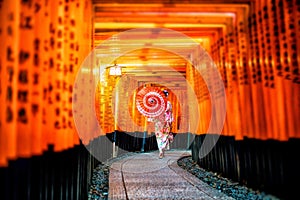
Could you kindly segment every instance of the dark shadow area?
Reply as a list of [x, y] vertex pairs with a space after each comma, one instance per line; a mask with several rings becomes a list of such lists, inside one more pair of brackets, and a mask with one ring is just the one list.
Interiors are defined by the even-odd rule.
[[40, 156], [34, 156], [30, 158], [20, 158], [14, 161], [10, 161], [8, 167], [4, 168], [0, 168], [0, 179], [2, 187], [0, 186], [1, 200], [34, 200], [38, 199], [57, 200], [80, 200], [87, 199], [87, 192], [91, 177], [92, 169], [99, 163], [88, 152], [84, 146], [81, 144], [70, 149], [60, 152], [53, 152], [53, 146], [49, 146], [48, 150]]
[[[129, 152], [145, 152], [149, 151], [158, 150], [156, 139], [154, 133], [149, 134], [142, 132], [125, 132], [117, 131], [114, 133], [110, 133], [105, 136], [112, 142], [115, 141], [117, 146], [122, 149]], [[194, 138], [194, 135], [187, 133], [178, 133], [180, 134], [173, 133], [174, 137], [174, 141], [173, 142], [170, 146], [170, 148], [177, 149], [189, 149], [192, 142]]]
[[218, 173], [223, 176], [246, 185], [251, 188], [265, 191], [278, 197], [284, 199], [292, 199], [296, 196], [298, 196], [298, 184], [294, 184], [300, 180], [300, 176], [298, 172], [300, 168], [300, 164], [297, 160], [299, 159], [299, 153], [300, 139], [291, 139], [288, 141], [283, 142], [272, 140], [265, 140], [265, 141], [254, 139], [244, 138], [244, 140], [236, 141], [234, 137], [222, 136], [219, 139], [216, 145], [208, 155], [202, 159], [199, 159], [198, 154], [204, 139], [206, 135], [197, 135], [192, 146], [192, 158], [203, 168]]

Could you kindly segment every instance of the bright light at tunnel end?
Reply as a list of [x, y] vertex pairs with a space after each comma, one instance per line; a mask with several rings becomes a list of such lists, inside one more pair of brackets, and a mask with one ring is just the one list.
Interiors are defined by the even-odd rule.
[[[207, 134], [202, 143], [199, 153], [199, 158], [205, 157], [213, 148], [217, 142], [223, 128], [226, 114], [226, 101], [224, 85], [216, 66], [211, 58], [208, 54], [196, 41], [181, 33], [173, 30], [162, 28], [139, 28], [122, 32], [117, 34], [103, 42], [92, 51], [86, 58], [78, 71], [73, 90], [73, 114], [76, 128], [80, 138], [89, 152], [102, 163], [105, 163], [109, 160], [103, 155], [106, 151], [103, 146], [92, 144], [90, 141], [101, 135], [107, 134], [102, 130], [101, 123], [97, 121], [95, 106], [95, 98], [96, 88], [105, 70], [105, 66], [107, 66], [114, 62], [117, 58], [129, 52], [147, 47], [149, 49], [149, 43], [154, 44], [151, 48], [161, 49], [175, 54], [184, 58], [187, 62], [192, 63], [194, 68], [199, 72], [207, 86], [209, 92], [211, 103], [211, 116]], [[198, 104], [197, 98], [194, 92], [190, 87], [189, 83], [186, 80], [181, 84], [189, 90], [186, 97], [179, 99], [180, 103], [187, 106], [192, 103]], [[120, 47], [118, 54], [114, 53], [110, 55], [109, 53], [105, 56], [97, 56], [95, 51], [104, 52], [111, 45]], [[181, 113], [186, 116], [196, 117], [196, 121], [201, 120], [199, 114], [193, 114], [193, 110], [187, 110], [187, 113]], [[197, 134], [197, 128], [198, 124], [190, 124], [191, 129], [191, 133]], [[135, 173], [143, 173], [147, 171], [158, 170], [146, 168]], [[99, 66], [95, 65], [95, 59], [99, 59], [102, 64], [99, 70]], [[162, 80], [154, 79], [152, 83], [161, 85]], [[171, 88], [172, 92], [176, 95], [180, 96], [177, 90]], [[131, 42], [133, 39], [136, 45], [123, 45]], [[108, 140], [105, 142], [110, 142], [107, 137], [101, 137], [101, 140]], [[129, 120], [128, 108], [123, 109], [127, 109], [125, 113]], [[169, 70], [174, 72], [173, 68], [169, 65]], [[121, 77], [119, 83], [126, 81]], [[188, 56], [183, 52], [192, 52]], [[175, 43], [177, 43], [177, 48], [173, 48]], [[185, 79], [182, 75], [177, 78]], [[135, 88], [131, 91], [126, 91], [130, 94]], [[189, 146], [193, 143], [192, 139]], [[171, 163], [164, 162], [166, 165]], [[126, 97], [117, 97], [121, 99]], [[187, 141], [178, 141], [182, 143]], [[181, 51], [184, 47], [185, 51]]]

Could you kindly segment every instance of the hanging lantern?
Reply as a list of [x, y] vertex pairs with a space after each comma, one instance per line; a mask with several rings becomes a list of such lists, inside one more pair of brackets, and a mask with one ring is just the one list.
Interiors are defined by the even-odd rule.
[[116, 64], [114, 64], [114, 66], [109, 67], [109, 75], [114, 76], [121, 76], [122, 74], [122, 70], [121, 66], [120, 66]]

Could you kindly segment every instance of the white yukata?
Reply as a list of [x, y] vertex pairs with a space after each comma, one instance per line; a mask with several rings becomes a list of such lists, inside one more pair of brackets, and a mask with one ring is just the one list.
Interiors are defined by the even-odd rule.
[[172, 107], [171, 103], [168, 100], [167, 104], [167, 107], [165, 113], [151, 120], [149, 120], [155, 122], [155, 134], [157, 142], [158, 147], [160, 154], [163, 154], [164, 150], [168, 150], [169, 148], [169, 144], [173, 142], [173, 136], [171, 132], [172, 122], [173, 122]]

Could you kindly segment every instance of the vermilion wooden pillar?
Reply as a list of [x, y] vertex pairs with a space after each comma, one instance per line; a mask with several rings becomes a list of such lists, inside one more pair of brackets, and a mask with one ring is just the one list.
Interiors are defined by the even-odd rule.
[[79, 143], [72, 117], [72, 89], [76, 74], [83, 60], [88, 54], [91, 47], [91, 21], [92, 11], [91, 1], [71, 1], [67, 2], [61, 1], [48, 1], [40, 0], [16, 2], [4, 0], [1, 4], [1, 19], [0, 26], [1, 42], [4, 48], [0, 48], [1, 68], [0, 72], [1, 80], [1, 87], [0, 100], [1, 106], [0, 131], [0, 166], [5, 166], [8, 159], [14, 159], [18, 157], [28, 157], [42, 154], [51, 143], [57, 152], [71, 147]]

